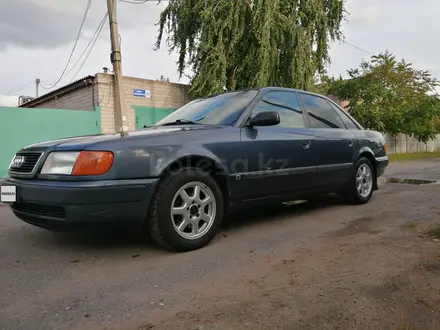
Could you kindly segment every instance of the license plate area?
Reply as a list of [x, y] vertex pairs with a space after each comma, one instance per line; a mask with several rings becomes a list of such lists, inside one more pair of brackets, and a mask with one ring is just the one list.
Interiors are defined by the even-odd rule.
[[13, 203], [18, 202], [18, 190], [16, 186], [12, 185], [2, 185], [0, 188], [0, 202], [3, 203], [9, 204]]

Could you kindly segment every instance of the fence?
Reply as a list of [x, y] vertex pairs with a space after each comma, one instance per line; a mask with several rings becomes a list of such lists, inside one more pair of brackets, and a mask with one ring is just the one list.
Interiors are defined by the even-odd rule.
[[177, 109], [165, 108], [160, 108], [145, 106], [138, 106], [134, 105], [131, 107], [135, 110], [136, 130], [142, 129], [145, 125], [148, 126], [153, 125], [176, 110]]
[[401, 153], [431, 152], [440, 151], [440, 135], [438, 135], [436, 139], [428, 141], [427, 143], [420, 142], [416, 139], [412, 137], [405, 135], [401, 134], [394, 136], [389, 135], [385, 133], [385, 138], [387, 146], [388, 153], [392, 154]]
[[0, 107], [0, 177], [6, 177], [9, 165], [15, 153], [24, 146], [46, 140], [82, 135], [101, 133], [101, 127], [100, 110], [98, 106], [92, 111], [71, 110], [59, 109], [27, 108], [10, 107]]

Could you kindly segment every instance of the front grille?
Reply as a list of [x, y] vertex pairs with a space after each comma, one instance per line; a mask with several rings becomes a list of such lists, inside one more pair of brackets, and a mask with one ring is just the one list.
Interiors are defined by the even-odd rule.
[[66, 217], [65, 210], [64, 208], [57, 206], [39, 204], [16, 202], [11, 205], [11, 208], [16, 211], [25, 213], [31, 215], [35, 215], [48, 217], [52, 218], [63, 219]]
[[41, 152], [20, 152], [15, 155], [15, 156], [10, 166], [9, 171], [12, 173], [28, 174], [32, 173], [43, 153]]

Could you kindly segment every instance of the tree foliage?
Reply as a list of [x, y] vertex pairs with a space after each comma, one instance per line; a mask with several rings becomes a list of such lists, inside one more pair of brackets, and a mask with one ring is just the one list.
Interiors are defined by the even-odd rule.
[[439, 85], [437, 79], [432, 77], [429, 71], [413, 69], [412, 64], [402, 60], [398, 61], [393, 54], [386, 52], [372, 57], [370, 61], [363, 61], [358, 68], [347, 71], [350, 79], [327, 79], [326, 84], [329, 93], [349, 102], [349, 111], [364, 127], [393, 134], [401, 133], [411, 135], [425, 142], [439, 133], [438, 119], [440, 115], [440, 102], [434, 88]]
[[156, 47], [160, 48], [165, 32], [169, 34], [166, 41], [169, 50], [179, 52], [178, 69], [181, 77], [186, 69], [190, 69], [194, 74], [191, 78], [191, 92], [196, 96], [221, 92], [225, 89], [231, 90], [270, 85], [306, 89], [313, 87], [315, 73], [322, 71], [329, 60], [328, 55], [329, 41], [341, 38], [340, 27], [344, 12], [344, 0], [169, 0], [169, 6], [161, 13]]

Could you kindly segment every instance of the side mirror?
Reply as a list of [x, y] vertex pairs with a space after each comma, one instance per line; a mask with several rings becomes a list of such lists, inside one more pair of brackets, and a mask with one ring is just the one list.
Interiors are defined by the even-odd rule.
[[280, 122], [280, 117], [278, 112], [274, 111], [267, 111], [263, 112], [260, 112], [250, 119], [248, 126], [250, 127], [259, 126], [271, 126], [278, 125]]

